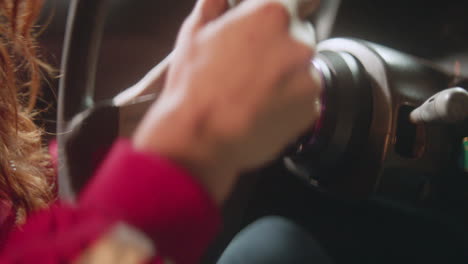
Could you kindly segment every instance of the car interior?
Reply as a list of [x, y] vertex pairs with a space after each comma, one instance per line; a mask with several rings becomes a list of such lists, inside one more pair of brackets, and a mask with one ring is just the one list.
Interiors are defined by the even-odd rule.
[[[456, 108], [454, 99], [446, 104], [457, 113], [421, 122], [412, 122], [411, 113], [441, 97], [439, 93], [468, 94], [468, 1], [379, 0], [330, 1], [322, 0], [319, 10], [309, 18], [317, 27], [317, 55], [313, 62], [321, 71], [325, 80], [324, 105], [319, 122], [287, 149], [278, 159], [262, 168], [243, 175], [223, 209], [224, 228], [205, 255], [203, 263], [214, 263], [235, 235], [250, 223], [265, 216], [277, 215], [285, 217], [305, 228], [320, 244], [336, 263], [468, 263], [468, 123], [466, 107]], [[47, 0], [41, 23], [48, 26], [39, 39], [50, 62], [60, 68], [61, 78], [50, 81], [52, 87], [44, 93], [44, 104], [53, 106], [44, 116], [49, 120], [58, 121], [45, 123], [47, 131], [58, 134], [61, 167], [59, 171], [60, 196], [72, 200], [90, 177], [93, 169], [90, 153], [109, 146], [116, 137], [130, 135], [147, 108], [157, 98], [158, 90], [127, 95], [126, 91], [156, 65], [163, 75], [179, 27], [194, 4], [195, 0], [161, 1], [139, 0]], [[163, 76], [157, 86], [163, 88]]]

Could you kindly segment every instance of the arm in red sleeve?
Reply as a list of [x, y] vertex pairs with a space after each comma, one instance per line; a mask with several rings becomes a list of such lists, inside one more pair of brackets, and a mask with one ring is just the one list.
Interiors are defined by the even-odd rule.
[[56, 263], [69, 262], [76, 259], [96, 241], [112, 228], [117, 222], [123, 222], [140, 230], [153, 241], [158, 257], [171, 258], [178, 264], [197, 263], [209, 243], [216, 234], [220, 221], [219, 212], [213, 201], [197, 182], [184, 170], [166, 159], [154, 155], [134, 151], [128, 141], [120, 140], [115, 145], [90, 183], [82, 194], [76, 207], [61, 204], [32, 217], [22, 229], [14, 232], [0, 257], [5, 263]]

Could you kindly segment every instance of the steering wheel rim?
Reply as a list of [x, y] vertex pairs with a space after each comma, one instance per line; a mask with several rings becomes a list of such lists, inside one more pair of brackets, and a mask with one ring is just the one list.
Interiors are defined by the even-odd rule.
[[58, 148], [59, 165], [58, 170], [59, 195], [62, 199], [73, 200], [75, 193], [69, 171], [70, 161], [64, 146], [70, 131], [73, 118], [81, 112], [94, 106], [95, 77], [99, 51], [104, 25], [108, 0], [72, 0], [69, 8], [61, 67], [62, 77], [59, 84], [58, 114], [57, 118]]

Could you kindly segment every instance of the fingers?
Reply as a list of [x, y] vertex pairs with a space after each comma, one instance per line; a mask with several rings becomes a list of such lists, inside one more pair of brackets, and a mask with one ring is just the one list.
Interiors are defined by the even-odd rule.
[[273, 1], [265, 3], [259, 4], [260, 0], [253, 5], [256, 10], [252, 12], [251, 17], [256, 20], [255, 24], [259, 25], [263, 25], [263, 27], [268, 28], [274, 31], [280, 30], [284, 30], [288, 28], [290, 21], [290, 15], [287, 9], [281, 4]]
[[299, 112], [296, 115], [301, 117], [301, 122], [297, 123], [303, 125], [298, 130], [303, 131], [311, 126], [316, 120], [320, 114], [321, 110], [321, 103], [322, 85], [321, 78], [316, 70], [305, 66], [293, 72], [285, 81], [283, 85], [283, 89], [278, 91], [283, 100], [287, 100], [294, 103], [293, 109]]
[[[305, 19], [306, 17], [310, 15], [318, 8], [320, 4], [320, 0], [286, 0], [289, 2], [299, 2], [296, 4], [297, 8], [297, 12], [298, 12], [301, 19]], [[239, 4], [245, 0], [228, 0], [229, 6], [231, 8]], [[251, 1], [253, 0], [248, 0]]]
[[[265, 62], [262, 69], [277, 78], [281, 79], [293, 69], [309, 66], [315, 51], [314, 46], [304, 41], [299, 40], [291, 34], [290, 26], [293, 22], [288, 9], [278, 1], [256, 1], [250, 0], [244, 2], [226, 16], [227, 20], [231, 18], [242, 23], [240, 27], [246, 35], [248, 40], [246, 49], [252, 50], [254, 55]], [[242, 35], [237, 35], [238, 39]], [[263, 58], [261, 54], [266, 55]]]
[[[223, 15], [228, 9], [233, 7], [241, 2], [245, 5], [251, 6], [246, 8], [248, 10], [259, 6], [263, 6], [273, 11], [263, 11], [264, 13], [275, 12], [271, 6], [280, 5], [286, 10], [287, 18], [288, 23], [291, 18], [296, 19], [303, 19], [312, 13], [319, 6], [320, 0], [277, 0], [257, 1], [250, 0], [246, 1], [238, 0], [198, 0], [194, 9], [184, 25], [184, 34], [194, 33], [199, 30], [205, 25]], [[285, 19], [280, 21], [285, 21]]]
[[314, 87], [317, 86], [320, 88], [321, 86], [322, 79], [317, 69], [312, 62], [313, 58], [315, 54], [315, 49], [309, 46], [295, 40], [290, 40], [290, 42], [286, 45], [285, 49], [289, 49], [289, 66], [296, 75], [292, 77], [302, 81], [301, 82], [306, 85], [298, 85], [298, 87], [310, 86], [312, 83]]
[[293, 39], [288, 39], [282, 47], [283, 51], [283, 58], [278, 59], [283, 61], [283, 63], [281, 71], [283, 72], [282, 79], [282, 84], [277, 91], [279, 96], [286, 98], [300, 98], [296, 102], [304, 106], [309, 114], [311, 115], [307, 116], [311, 119], [306, 121], [313, 121], [316, 117], [320, 109], [320, 99], [322, 92], [322, 78], [319, 72], [312, 62], [315, 50], [309, 46], [297, 41]]
[[[241, 5], [240, 4], [238, 8], [254, 6], [282, 6], [282, 9], [286, 12], [289, 30], [289, 34], [295, 39], [308, 45], [312, 47], [315, 45], [315, 31], [310, 23], [301, 18], [307, 15], [311, 12], [316, 8], [318, 4], [318, 0], [272, 0], [256, 1], [250, 0], [248, 1], [243, 1]], [[265, 21], [261, 23], [268, 22]]]
[[[315, 53], [315, 50], [311, 47], [291, 38], [285, 38], [278, 46], [274, 54], [270, 55], [271, 57], [269, 64], [272, 71], [272, 75], [281, 80], [287, 77], [293, 72], [300, 70], [304, 70], [309, 68]], [[276, 67], [272, 66], [275, 65]]]

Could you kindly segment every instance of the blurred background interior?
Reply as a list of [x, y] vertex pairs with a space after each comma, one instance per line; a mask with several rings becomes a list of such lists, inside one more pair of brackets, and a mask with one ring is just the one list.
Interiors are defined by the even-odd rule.
[[[437, 1], [409, 0], [343, 0], [340, 5], [330, 37], [353, 37], [371, 41], [438, 63], [448, 71], [468, 75], [468, 17], [466, 13], [468, 2], [455, 0]], [[110, 10], [102, 43], [97, 74], [97, 100], [103, 99], [132, 85], [171, 51], [180, 24], [195, 4], [195, 0], [137, 0], [112, 0], [110, 6]], [[46, 30], [41, 36], [41, 43], [49, 62], [59, 68], [68, 9], [70, 0], [46, 0], [46, 7], [40, 23], [48, 25]], [[51, 92], [46, 91], [45, 100], [49, 103], [55, 103]], [[46, 129], [50, 132], [55, 131], [55, 125], [49, 122]], [[54, 120], [54, 109], [48, 112], [48, 119]], [[57, 90], [58, 82], [52, 82], [52, 89]]]

